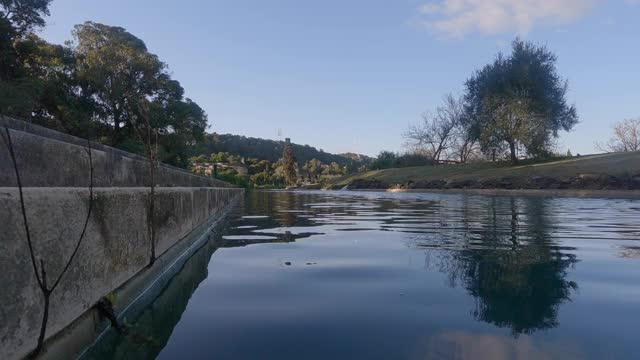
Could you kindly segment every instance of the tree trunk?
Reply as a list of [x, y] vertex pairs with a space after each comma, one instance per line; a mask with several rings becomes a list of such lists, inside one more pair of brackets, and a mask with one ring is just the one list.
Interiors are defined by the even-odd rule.
[[516, 152], [515, 142], [511, 142], [509, 143], [511, 158], [511, 162], [514, 166], [515, 165], [518, 163], [518, 160]]

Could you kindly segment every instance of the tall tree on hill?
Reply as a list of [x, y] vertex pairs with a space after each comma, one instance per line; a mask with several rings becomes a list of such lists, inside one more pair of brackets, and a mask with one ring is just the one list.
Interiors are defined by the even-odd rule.
[[44, 17], [49, 15], [48, 7], [51, 0], [0, 0], [0, 114], [13, 115], [29, 115], [37, 105], [42, 86], [37, 79], [29, 75], [27, 70], [21, 59], [18, 48], [32, 31], [45, 25]]
[[167, 66], [155, 55], [148, 51], [144, 42], [122, 28], [91, 22], [76, 25], [73, 33], [76, 43], [74, 49], [77, 60], [77, 77], [83, 93], [94, 103], [96, 115], [109, 130], [107, 143], [139, 153], [142, 149], [137, 148], [142, 144], [148, 154], [148, 142], [152, 139], [159, 141], [160, 151], [171, 154], [159, 160], [183, 166], [187, 164], [187, 152], [184, 148], [193, 141], [202, 139], [207, 123], [206, 114], [198, 105], [189, 99], [183, 99], [184, 91], [179, 82], [171, 78], [167, 71]]
[[52, 0], [0, 0], [0, 19], [4, 20], [12, 24], [15, 32], [20, 36], [25, 35], [25, 34], [45, 25], [44, 16], [50, 16], [49, 5]]
[[295, 185], [297, 182], [297, 170], [298, 164], [295, 156], [289, 139], [286, 139], [282, 158], [285, 181], [286, 181], [287, 185]]
[[135, 137], [133, 128], [139, 114], [140, 103], [157, 97], [176, 98], [183, 92], [178, 83], [172, 82], [165, 70], [166, 66], [158, 57], [148, 52], [144, 42], [126, 31], [125, 29], [91, 22], [75, 26], [73, 33], [77, 58], [77, 75], [84, 91], [93, 99], [99, 117], [111, 130], [109, 141], [111, 145], [118, 145], [128, 138]]
[[466, 81], [465, 108], [469, 131], [475, 139], [481, 140], [481, 148], [487, 155], [508, 147], [512, 163], [517, 163], [517, 149], [521, 148], [529, 154], [535, 156], [542, 155], [550, 150], [552, 138], [557, 137], [560, 130], [569, 131], [578, 121], [577, 111], [574, 106], [568, 106], [566, 99], [568, 84], [557, 72], [556, 66], [557, 56], [543, 46], [516, 39], [512, 44], [512, 52], [507, 58], [500, 53], [494, 61], [475, 73]]

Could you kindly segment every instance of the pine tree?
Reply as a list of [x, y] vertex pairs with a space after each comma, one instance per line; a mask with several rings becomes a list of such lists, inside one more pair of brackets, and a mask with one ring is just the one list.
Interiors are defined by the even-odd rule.
[[294, 154], [289, 138], [285, 139], [285, 143], [282, 160], [283, 160], [284, 173], [286, 182], [289, 186], [297, 184], [297, 166], [298, 168], [297, 160]]

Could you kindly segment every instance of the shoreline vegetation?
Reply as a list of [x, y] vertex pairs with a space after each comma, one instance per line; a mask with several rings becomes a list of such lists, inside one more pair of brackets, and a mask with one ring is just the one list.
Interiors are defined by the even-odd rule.
[[633, 200], [640, 199], [640, 190], [601, 190], [579, 189], [559, 189], [555, 190], [549, 189], [389, 189], [385, 190], [363, 189], [348, 190], [349, 191], [358, 191], [377, 192], [382, 191], [396, 193], [441, 193], [474, 195], [497, 196], [516, 196], [541, 197], [587, 198], [622, 199], [626, 199]]
[[640, 192], [640, 152], [626, 152], [562, 158], [546, 161], [524, 161], [517, 165], [512, 165], [506, 162], [424, 166], [365, 171], [352, 176], [343, 177], [328, 185], [324, 189], [407, 191], [460, 191], [480, 193], [490, 193], [499, 190], [511, 193], [515, 190], [533, 193], [542, 192], [549, 194], [571, 193], [577, 196], [604, 195], [608, 194], [617, 197], [625, 193], [635, 198]]

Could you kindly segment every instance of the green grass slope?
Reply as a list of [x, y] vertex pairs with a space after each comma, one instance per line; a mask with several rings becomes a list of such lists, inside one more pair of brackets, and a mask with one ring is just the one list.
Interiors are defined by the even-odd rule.
[[411, 181], [415, 182], [437, 180], [447, 181], [452, 180], [460, 181], [467, 180], [484, 180], [510, 178], [516, 178], [547, 177], [557, 179], [565, 179], [587, 174], [599, 175], [604, 174], [619, 177], [635, 176], [640, 175], [640, 152], [631, 152], [629, 153], [620, 153], [600, 154], [558, 159], [540, 162], [526, 160], [514, 166], [504, 162], [498, 163], [487, 162], [483, 163], [429, 166], [398, 168], [370, 171], [338, 179], [331, 185], [338, 187], [346, 185], [357, 179], [372, 180], [378, 180], [388, 184], [401, 184]]

